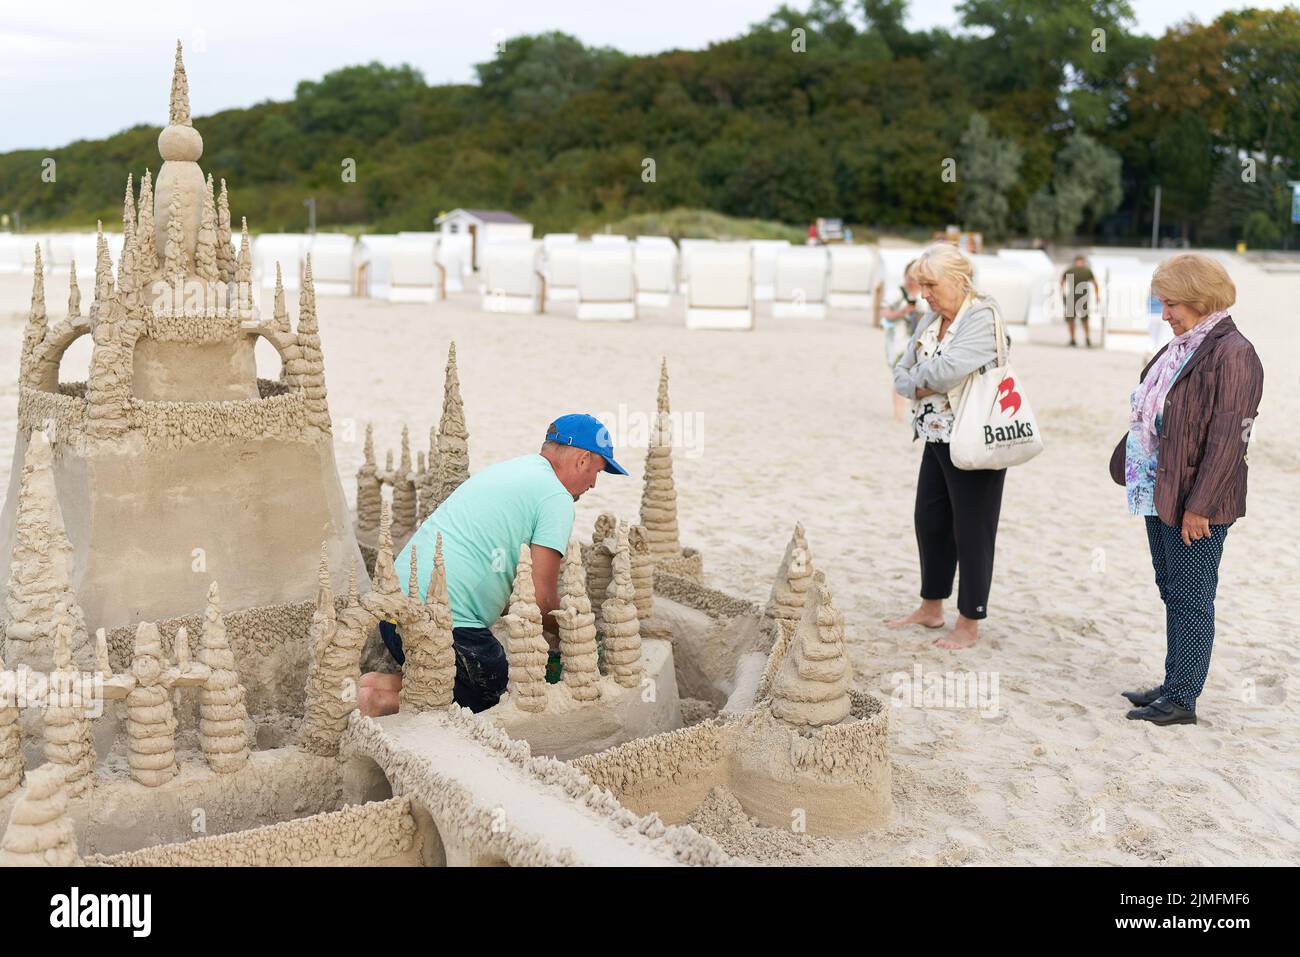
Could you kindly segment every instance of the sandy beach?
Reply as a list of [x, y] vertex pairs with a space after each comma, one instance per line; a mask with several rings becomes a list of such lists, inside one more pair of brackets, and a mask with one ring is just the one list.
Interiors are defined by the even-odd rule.
[[[1128, 398], [1140, 369], [1140, 355], [1067, 348], [1064, 326], [1039, 327], [1012, 355], [1045, 435], [1045, 454], [1007, 477], [990, 611], [977, 647], [959, 652], [936, 649], [926, 629], [889, 630], [881, 621], [915, 606], [919, 581], [911, 514], [921, 446], [893, 416], [881, 334], [862, 315], [838, 314], [823, 322], [772, 319], [763, 306], [753, 333], [687, 332], [679, 310], [645, 310], [631, 323], [578, 323], [568, 302], [541, 316], [490, 316], [466, 293], [431, 306], [321, 297], [318, 306], [338, 464], [351, 505], [366, 422], [374, 422], [377, 452], [398, 448], [402, 424], [410, 426], [414, 449], [425, 448], [442, 401], [442, 370], [449, 341], [456, 340], [473, 469], [537, 449], [547, 422], [567, 410], [608, 416], [616, 438], [644, 439], [662, 355], [668, 357], [673, 411], [690, 423], [691, 439], [674, 454], [683, 543], [702, 550], [708, 584], [744, 598], [764, 602], [793, 524], [804, 522], [816, 566], [825, 572], [844, 620], [857, 687], [894, 702], [890, 728], [896, 814], [886, 830], [844, 842], [754, 827], [723, 801], [698, 813], [697, 825], [731, 852], [761, 862], [810, 864], [1283, 864], [1300, 862], [1297, 617], [1287, 601], [1300, 577], [1300, 450], [1290, 427], [1300, 414], [1291, 306], [1300, 292], [1300, 272], [1267, 272], [1237, 256], [1224, 259], [1239, 289], [1235, 321], [1258, 350], [1267, 374], [1260, 421], [1252, 441], [1249, 513], [1229, 533], [1220, 576], [1217, 642], [1196, 726], [1163, 728], [1127, 721], [1120, 690], [1159, 682], [1165, 653], [1163, 609], [1156, 594], [1142, 521], [1126, 514], [1124, 494], [1107, 475], [1108, 456], [1126, 427]], [[14, 442], [20, 341], [31, 277], [0, 274], [0, 481], [7, 483]], [[585, 539], [602, 510], [631, 518], [638, 511], [645, 449], [618, 448], [630, 477], [605, 476], [579, 503], [575, 534]], [[917, 667], [924, 675], [971, 671], [992, 696], [979, 707], [908, 706]], [[90, 344], [83, 339], [65, 357], [61, 379], [84, 380]], [[51, 320], [62, 318], [67, 279], [47, 281]], [[268, 346], [262, 376], [279, 375]]]

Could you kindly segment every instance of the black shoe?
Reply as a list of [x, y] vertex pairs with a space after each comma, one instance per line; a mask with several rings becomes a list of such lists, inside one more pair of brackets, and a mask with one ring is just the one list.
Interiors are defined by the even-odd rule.
[[1160, 697], [1149, 705], [1129, 711], [1126, 716], [1129, 720], [1144, 720], [1159, 725], [1190, 724], [1197, 724], [1197, 719], [1195, 713], [1177, 705], [1165, 697]]
[[1140, 708], [1149, 705], [1163, 695], [1164, 691], [1162, 685], [1145, 690], [1139, 691], [1128, 691], [1122, 692], [1122, 696], [1132, 703], [1135, 706]]
[[1077, 347], [1077, 342], [1072, 340], [1069, 344], [1070, 347]]

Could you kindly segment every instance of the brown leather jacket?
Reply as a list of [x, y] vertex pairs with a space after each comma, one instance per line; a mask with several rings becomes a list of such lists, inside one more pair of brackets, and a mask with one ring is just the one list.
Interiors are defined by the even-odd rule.
[[[1159, 441], [1155, 501], [1156, 511], [1164, 524], [1181, 527], [1184, 509], [1207, 517], [1211, 524], [1226, 524], [1246, 515], [1247, 471], [1247, 446], [1262, 394], [1263, 368], [1252, 345], [1238, 330], [1229, 315], [1219, 322], [1195, 351], [1171, 386], [1163, 409]], [[1117, 444], [1109, 463], [1113, 481], [1125, 486], [1126, 436]], [[1141, 374], [1143, 381], [1163, 348]]]

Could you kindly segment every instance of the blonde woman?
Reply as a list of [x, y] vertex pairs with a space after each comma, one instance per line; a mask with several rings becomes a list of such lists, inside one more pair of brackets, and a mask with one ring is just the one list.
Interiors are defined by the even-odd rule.
[[974, 290], [972, 262], [954, 246], [938, 242], [925, 249], [913, 268], [921, 293], [931, 311], [924, 315], [893, 371], [895, 392], [913, 402], [913, 438], [926, 441], [919, 472], [914, 516], [921, 571], [920, 606], [909, 615], [887, 622], [892, 628], [916, 623], [931, 628], [944, 627], [943, 601], [952, 595], [954, 577], [960, 568], [957, 623], [935, 645], [956, 650], [974, 645], [978, 638], [978, 622], [986, 617], [1005, 470], [962, 470], [953, 465], [948, 447], [955, 413], [969, 375], [996, 362], [995, 302]]
[[1251, 343], [1239, 332], [1227, 310], [1235, 300], [1235, 285], [1219, 263], [1207, 256], [1182, 253], [1158, 265], [1151, 286], [1174, 337], [1147, 365], [1131, 398], [1130, 431], [1118, 444], [1109, 463], [1112, 479], [1126, 488], [1130, 514], [1144, 516], [1157, 587], [1166, 611], [1166, 653], [1163, 683], [1150, 689], [1122, 693], [1135, 707], [1126, 717], [1159, 725], [1196, 724], [1195, 704], [1206, 680], [1214, 637], [1218, 569], [1228, 528], [1246, 512], [1247, 446], [1262, 395], [1263, 368]]

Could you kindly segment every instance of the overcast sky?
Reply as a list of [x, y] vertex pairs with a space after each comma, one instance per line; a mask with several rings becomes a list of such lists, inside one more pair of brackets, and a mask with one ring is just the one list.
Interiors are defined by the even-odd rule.
[[[194, 116], [291, 97], [296, 83], [343, 66], [377, 60], [387, 64], [411, 63], [432, 83], [473, 81], [473, 64], [490, 59], [496, 43], [513, 35], [557, 30], [573, 34], [589, 45], [611, 46], [632, 54], [674, 49], [696, 49], [737, 35], [779, 6], [779, 0], [587, 0], [345, 0], [318, 0], [304, 5], [253, 0], [171, 0], [165, 4], [141, 0], [123, 7], [103, 0], [0, 0], [0, 152], [21, 148], [53, 148], [78, 139], [96, 139], [140, 123], [162, 124], [166, 117], [172, 48], [177, 37], [184, 43]], [[1282, 0], [1132, 0], [1140, 30], [1154, 36], [1191, 15], [1205, 23], [1227, 9], [1283, 6]], [[912, 29], [958, 26], [952, 0], [910, 0], [908, 24]], [[791, 6], [805, 10], [809, 0], [792, 0]]]

